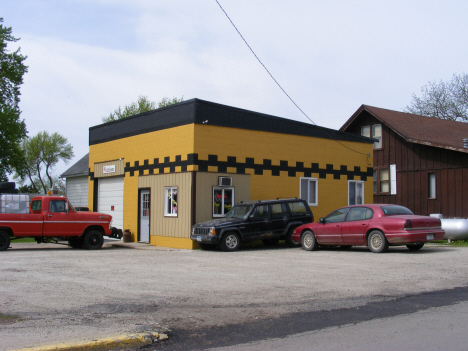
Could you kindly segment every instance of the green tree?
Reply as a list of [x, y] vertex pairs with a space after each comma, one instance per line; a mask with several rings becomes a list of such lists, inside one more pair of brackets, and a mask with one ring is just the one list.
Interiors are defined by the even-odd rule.
[[4, 27], [2, 23], [4, 18], [0, 18], [0, 181], [7, 181], [7, 174], [16, 169], [20, 170], [23, 160], [19, 145], [21, 141], [27, 134], [26, 128], [24, 120], [20, 120], [19, 98], [20, 94], [19, 86], [23, 83], [23, 76], [27, 71], [27, 67], [23, 62], [27, 57], [20, 54], [20, 48], [13, 52], [9, 52], [7, 49], [8, 42], [15, 42], [20, 39], [13, 37], [11, 27]]
[[405, 112], [444, 119], [451, 120], [456, 120], [468, 122], [468, 74], [463, 73], [459, 75], [454, 74], [451, 80], [446, 82], [441, 81], [438, 83], [434, 82], [430, 82], [421, 89], [422, 97], [418, 97], [414, 93], [412, 102], [404, 110]]
[[158, 109], [159, 108], [178, 103], [184, 101], [183, 97], [179, 98], [174, 97], [171, 99], [165, 97], [157, 103], [148, 99], [146, 96], [142, 96], [140, 95], [137, 101], [123, 107], [120, 106], [107, 116], [102, 118], [103, 123], [105, 123], [117, 120], [134, 115], [141, 113], [150, 111], [156, 109], [156, 105]]
[[74, 155], [73, 148], [68, 142], [66, 138], [57, 133], [49, 134], [46, 130], [31, 138], [24, 138], [20, 146], [22, 152], [24, 156], [24, 160], [23, 173], [17, 171], [15, 177], [20, 180], [21, 187], [29, 182], [29, 186], [33, 189], [35, 193], [46, 193], [55, 185], [60, 188], [59, 180], [52, 172], [54, 167], [61, 161], [68, 163]]

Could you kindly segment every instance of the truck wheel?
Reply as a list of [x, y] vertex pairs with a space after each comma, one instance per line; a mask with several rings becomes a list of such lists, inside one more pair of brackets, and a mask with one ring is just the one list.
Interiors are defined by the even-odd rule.
[[286, 234], [285, 239], [285, 241], [288, 247], [292, 248], [301, 246], [301, 243], [296, 241], [292, 240], [292, 236], [294, 231], [294, 229], [292, 229]]
[[73, 248], [81, 248], [83, 244], [83, 242], [81, 238], [73, 238], [68, 240], [68, 245]]
[[239, 249], [240, 245], [240, 239], [238, 235], [234, 232], [230, 232], [226, 234], [225, 234], [221, 240], [220, 245], [221, 250], [226, 251], [235, 251]]
[[84, 240], [84, 244], [85, 248], [89, 250], [93, 250], [100, 249], [102, 246], [104, 241], [103, 236], [99, 231], [95, 230], [91, 230], [85, 235]]
[[0, 251], [4, 251], [8, 249], [10, 244], [10, 237], [8, 233], [4, 231], [0, 231]]

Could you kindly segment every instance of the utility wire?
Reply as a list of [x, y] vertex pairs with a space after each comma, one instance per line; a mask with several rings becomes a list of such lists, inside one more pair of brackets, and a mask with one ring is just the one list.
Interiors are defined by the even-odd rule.
[[[296, 107], [312, 124], [317, 126], [317, 124], [303, 111], [287, 93], [270, 72], [262, 62], [250, 46], [246, 40], [242, 35], [229, 16], [219, 2], [215, 0], [218, 5], [230, 22], [244, 42], [258, 61], [263, 67], [273, 80], [283, 92]], [[342, 146], [354, 152], [367, 156], [367, 162], [370, 166], [368, 159], [370, 155], [365, 153], [360, 152], [349, 147], [345, 145], [331, 136], [326, 130], [323, 130], [328, 136]]]
[[252, 53], [258, 61], [278, 86], [283, 92], [290, 100], [299, 110], [312, 124], [316, 125], [316, 123], [303, 111], [287, 93], [283, 88], [273, 76], [262, 62], [258, 57], [250, 46], [242, 35], [228, 15], [223, 8], [219, 3], [218, 0], [215, 0], [230, 22]]

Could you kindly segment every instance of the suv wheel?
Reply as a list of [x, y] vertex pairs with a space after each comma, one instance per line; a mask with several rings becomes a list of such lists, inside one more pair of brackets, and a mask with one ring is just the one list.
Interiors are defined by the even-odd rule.
[[223, 237], [220, 243], [220, 246], [221, 250], [226, 251], [235, 251], [239, 249], [240, 245], [240, 240], [239, 235], [233, 232], [227, 232]]
[[297, 241], [292, 240], [292, 236], [294, 231], [294, 229], [290, 229], [290, 231], [286, 234], [285, 241], [288, 247], [292, 248], [301, 246], [301, 243], [295, 242]]

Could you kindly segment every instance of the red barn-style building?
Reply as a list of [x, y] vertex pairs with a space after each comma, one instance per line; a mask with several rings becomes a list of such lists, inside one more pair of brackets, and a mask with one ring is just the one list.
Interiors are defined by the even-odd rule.
[[362, 105], [339, 130], [370, 137], [375, 139], [373, 154], [373, 203], [387, 203], [398, 204], [408, 207], [416, 214], [427, 215], [434, 213], [441, 213], [445, 217], [468, 217], [468, 123], [445, 120], [384, 109], [366, 105]]

